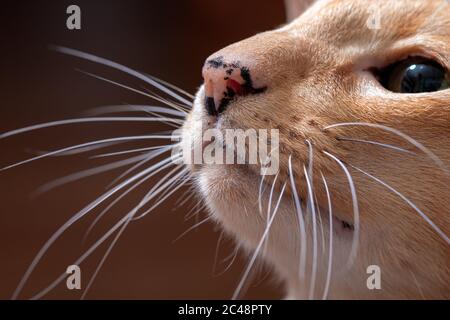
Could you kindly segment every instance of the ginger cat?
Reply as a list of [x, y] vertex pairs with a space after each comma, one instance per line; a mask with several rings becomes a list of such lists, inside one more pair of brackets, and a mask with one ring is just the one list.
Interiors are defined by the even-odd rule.
[[[70, 227], [109, 199], [118, 196], [99, 217], [124, 196], [159, 172], [177, 165], [156, 184], [141, 201], [83, 254], [74, 264], [80, 264], [99, 246], [114, 235], [106, 256], [128, 224], [150, 212], [188, 181], [193, 181], [212, 217], [248, 251], [250, 259], [233, 297], [239, 298], [259, 257], [270, 265], [286, 287], [287, 299], [450, 299], [450, 293], [450, 80], [450, 2], [443, 0], [325, 0], [311, 1], [289, 0], [287, 4], [289, 23], [275, 30], [263, 33], [224, 48], [207, 58], [203, 70], [204, 85], [200, 87], [192, 104], [189, 94], [169, 84], [109, 60], [68, 48], [56, 47], [58, 51], [117, 69], [141, 80], [171, 97], [171, 101], [89, 73], [96, 78], [165, 103], [172, 109], [152, 106], [121, 106], [103, 108], [99, 113], [145, 111], [152, 117], [101, 117], [70, 119], [35, 125], [0, 134], [0, 139], [47, 127], [88, 122], [135, 121], [162, 122], [180, 128], [175, 136], [157, 134], [133, 137], [121, 137], [89, 142], [53, 151], [1, 168], [1, 171], [54, 155], [88, 151], [122, 141], [178, 138], [179, 143], [115, 153], [119, 154], [147, 150], [146, 153], [104, 166], [70, 175], [44, 186], [44, 190], [123, 165], [136, 164], [119, 178], [127, 177], [74, 215], [52, 235], [32, 261], [12, 297], [18, 298], [35, 268], [53, 243]], [[235, 138], [223, 141], [211, 133], [239, 132], [258, 132], [261, 147], [271, 147], [251, 161], [251, 136], [245, 137], [243, 149], [235, 148]], [[199, 161], [190, 161], [198, 149], [215, 156], [231, 149], [231, 162], [207, 162], [203, 152]], [[40, 298], [66, 278], [63, 274], [33, 298]], [[147, 163], [172, 149], [175, 159], [166, 158], [151, 166]], [[102, 264], [102, 260], [84, 292], [84, 297]], [[262, 140], [263, 130], [271, 131], [269, 136]]]
[[249, 250], [250, 263], [234, 295], [238, 297], [258, 255], [273, 267], [285, 285], [288, 299], [446, 299], [450, 298], [450, 104], [450, 2], [442, 0], [386, 0], [380, 1], [340, 0], [287, 1], [289, 24], [228, 46], [208, 58], [203, 69], [204, 84], [197, 93], [194, 105], [183, 126], [183, 138], [193, 137], [194, 147], [205, 143], [201, 135], [208, 129], [279, 129], [279, 170], [277, 175], [261, 177], [259, 165], [198, 164], [189, 166], [194, 180], [212, 215], [242, 246]]

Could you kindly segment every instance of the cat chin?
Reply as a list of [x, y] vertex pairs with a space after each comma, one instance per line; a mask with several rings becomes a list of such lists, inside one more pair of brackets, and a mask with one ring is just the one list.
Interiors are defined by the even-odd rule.
[[[267, 224], [267, 206], [269, 199], [269, 192], [263, 193], [261, 200], [263, 204], [263, 214], [259, 209], [259, 186], [261, 177], [242, 167], [236, 166], [216, 166], [204, 166], [195, 173], [196, 185], [203, 197], [213, 219], [220, 225], [225, 232], [233, 237], [238, 245], [248, 256], [250, 260], [258, 246]], [[382, 265], [384, 277], [390, 279], [385, 281], [382, 290], [369, 290], [367, 286], [367, 267], [372, 264], [368, 241], [364, 236], [360, 240], [360, 250], [354, 263], [349, 267], [348, 262], [352, 244], [352, 234], [337, 218], [333, 217], [333, 265], [328, 299], [370, 299], [417, 298], [417, 288], [408, 283], [404, 283], [404, 279], [390, 276], [389, 264]], [[299, 234], [298, 222], [292, 202], [291, 196], [285, 194], [281, 201], [271, 227], [267, 244], [266, 251], [260, 251], [259, 255], [268, 267], [272, 269], [274, 274], [284, 285], [287, 299], [307, 299], [311, 298], [312, 260], [311, 248], [313, 241], [311, 228], [307, 228], [307, 239], [308, 247], [304, 278], [299, 280], [299, 245], [301, 241]], [[318, 235], [317, 256], [317, 269], [313, 299], [322, 299], [326, 285], [329, 248], [328, 244], [329, 238], [327, 231], [329, 227], [326, 208], [320, 207], [322, 226], [325, 231], [324, 237], [325, 247], [322, 246], [322, 237], [320, 223], [317, 230]], [[274, 208], [279, 196], [279, 191], [273, 193], [272, 208]], [[304, 214], [307, 208], [303, 208]]]
[[[236, 166], [216, 165], [214, 166], [205, 166], [195, 173], [198, 188], [213, 217], [223, 226], [226, 231], [233, 235], [236, 240], [246, 248], [253, 251], [257, 247], [258, 243], [261, 238], [267, 223], [266, 214], [266, 209], [260, 212], [258, 198], [260, 181], [261, 177], [248, 170]], [[280, 235], [280, 228], [283, 228], [284, 222], [290, 215], [287, 211], [287, 201], [281, 201], [277, 215], [280, 219], [276, 218], [270, 230], [271, 242], [274, 247], [282, 246], [281, 242], [284, 241]], [[266, 208], [267, 206], [269, 200], [267, 194], [263, 194], [262, 198], [262, 202]], [[279, 193], [274, 194], [274, 198], [278, 198]]]
[[[251, 258], [258, 246], [267, 224], [267, 205], [269, 201], [269, 192], [263, 193], [261, 200], [263, 204], [263, 214], [259, 209], [259, 186], [261, 177], [242, 166], [204, 166], [194, 174], [197, 187], [202, 195], [212, 217], [227, 233], [233, 237], [241, 249]], [[266, 250], [259, 255], [286, 287], [286, 299], [306, 299], [310, 298], [312, 259], [311, 247], [313, 242], [312, 233], [307, 231], [308, 252], [305, 267], [305, 275], [303, 279], [299, 280], [299, 246], [300, 241], [298, 222], [292, 202], [291, 196], [285, 194], [281, 201], [271, 227]], [[333, 265], [331, 282], [328, 298], [335, 299], [377, 299], [394, 297], [388, 285], [382, 290], [367, 290], [367, 269], [369, 258], [365, 249], [366, 241], [362, 239], [359, 253], [351, 268], [347, 265], [352, 243], [352, 232], [341, 225], [341, 221], [333, 216]], [[318, 225], [317, 266], [314, 299], [322, 299], [327, 276], [328, 256], [328, 232], [329, 224], [326, 214], [326, 208], [319, 208], [321, 215], [322, 226], [325, 231], [324, 238], [326, 245], [322, 247], [322, 234]], [[272, 209], [275, 207], [280, 191], [273, 193]], [[409, 291], [404, 297], [411, 296]]]
[[[212, 216], [222, 227], [226, 232], [234, 238], [239, 246], [251, 257], [257, 249], [267, 224], [267, 207], [269, 200], [269, 192], [263, 193], [261, 200], [263, 204], [263, 213], [259, 209], [259, 186], [261, 177], [243, 168], [231, 166], [206, 166], [195, 173], [198, 188], [202, 194]], [[306, 271], [304, 280], [300, 282], [298, 277], [299, 263], [299, 236], [298, 221], [292, 206], [291, 197], [285, 194], [281, 201], [271, 227], [266, 250], [259, 255], [285, 285], [287, 296], [292, 299], [307, 299], [311, 276], [310, 272]], [[344, 266], [350, 249], [351, 237], [342, 235], [335, 239], [334, 258], [337, 265]], [[328, 252], [322, 252], [320, 242], [318, 248], [317, 291], [314, 298], [321, 298], [326, 272]], [[274, 192], [272, 202], [272, 209], [274, 208], [279, 196], [279, 192]], [[311, 261], [307, 261], [305, 266], [307, 270], [311, 270]], [[307, 234], [307, 243], [312, 244], [311, 234]], [[339, 274], [343, 274], [346, 270], [335, 267]], [[327, 228], [326, 216], [323, 220], [323, 227]], [[337, 286], [336, 280], [333, 285]]]

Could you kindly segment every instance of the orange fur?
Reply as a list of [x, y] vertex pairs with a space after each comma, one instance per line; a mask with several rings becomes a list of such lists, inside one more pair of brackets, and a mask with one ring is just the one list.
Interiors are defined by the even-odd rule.
[[[280, 182], [288, 180], [287, 163], [291, 154], [301, 199], [308, 197], [302, 167], [308, 164], [308, 149], [304, 139], [309, 139], [314, 147], [314, 184], [323, 224], [325, 244], [328, 238], [327, 200], [320, 176], [322, 171], [329, 183], [335, 218], [353, 222], [352, 205], [347, 180], [341, 168], [322, 152], [327, 150], [346, 163], [357, 166], [385, 181], [410, 199], [436, 223], [446, 235], [450, 235], [450, 177], [428, 157], [400, 138], [378, 129], [365, 127], [341, 127], [324, 130], [325, 126], [345, 122], [361, 122], [383, 124], [408, 134], [431, 150], [450, 168], [450, 90], [412, 95], [392, 93], [384, 89], [366, 69], [373, 67], [382, 67], [403, 57], [418, 55], [434, 58], [450, 70], [450, 3], [440, 0], [395, 0], [377, 1], [381, 15], [381, 30], [371, 30], [366, 27], [368, 1], [358, 0], [318, 1], [298, 18], [277, 30], [266, 32], [227, 47], [211, 56], [235, 57], [266, 77], [255, 81], [269, 83], [267, 91], [260, 95], [242, 97], [235, 100], [221, 117], [220, 128], [278, 128], [280, 132]], [[360, 210], [360, 243], [356, 263], [349, 269], [344, 268], [352, 239], [346, 230], [336, 230], [330, 298], [450, 298], [450, 247], [414, 210], [395, 194], [349, 167], [355, 182]], [[193, 174], [214, 217], [248, 249], [253, 250], [261, 237], [267, 219], [259, 214], [257, 202], [260, 177], [257, 168], [225, 165], [211, 165], [194, 167]], [[310, 282], [311, 252], [308, 248], [307, 277], [303, 282], [298, 279], [299, 233], [290, 195], [292, 191], [289, 187], [271, 231], [265, 260], [273, 266], [285, 283], [291, 298], [306, 298]], [[184, 125], [184, 132], [200, 139], [199, 123], [208, 128], [203, 102], [204, 92], [200, 89], [192, 112]], [[348, 137], [383, 142], [417, 152], [411, 155], [367, 144], [340, 141], [336, 137]], [[367, 265], [380, 265], [382, 272], [382, 290], [367, 290]], [[321, 298], [326, 273], [327, 251], [323, 254], [319, 240], [319, 259], [315, 298]], [[312, 241], [309, 226], [308, 243]], [[271, 186], [271, 178], [267, 178], [267, 186]], [[266, 194], [263, 198], [265, 205], [268, 200]]]

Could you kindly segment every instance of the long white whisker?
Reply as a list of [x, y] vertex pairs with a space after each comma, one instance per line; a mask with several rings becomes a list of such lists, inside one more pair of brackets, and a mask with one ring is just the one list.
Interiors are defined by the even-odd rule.
[[[72, 264], [79, 265], [88, 257], [95, 251], [95, 249], [99, 246], [112, 235], [115, 231], [126, 223], [126, 221], [130, 219], [131, 213], [129, 213], [118, 222], [95, 243], [77, 260]], [[67, 277], [67, 275], [64, 271], [59, 277], [43, 290], [42, 290], [37, 294], [32, 297], [31, 300], [36, 300], [41, 298], [53, 289]], [[12, 299], [17, 299], [16, 294]]]
[[[185, 182], [190, 182], [190, 175], [187, 173], [187, 174], [179, 179], [180, 180], [172, 179], [172, 184], [167, 185], [167, 189], [170, 190], [172, 189], [170, 188], [176, 188], [174, 189], [178, 190], [180, 186], [178, 186], [179, 182], [185, 179], [187, 181], [183, 181], [183, 186]], [[156, 200], [158, 203], [164, 196], [164, 198], [168, 195], [161, 195]], [[183, 158], [181, 154], [173, 161], [177, 161]], [[185, 170], [183, 171], [188, 172], [190, 170]], [[158, 184], [162, 182], [163, 181], [159, 181]], [[155, 186], [153, 189], [154, 189], [157, 187]], [[183, 167], [182, 165], [181, 167]], [[161, 180], [163, 180], [162, 178]]]
[[141, 155], [130, 158], [118, 161], [104, 165], [77, 172], [57, 179], [47, 183], [38, 188], [35, 193], [38, 194], [44, 193], [62, 185], [82, 179], [88, 177], [105, 172], [131, 164], [137, 162], [146, 157], [146, 155]]
[[[106, 258], [109, 253], [116, 242], [132, 218], [139, 209], [147, 202], [143, 199], [138, 205], [125, 216], [108, 231], [77, 260], [74, 264], [77, 265], [81, 264], [93, 251], [115, 232], [118, 228], [122, 227], [115, 239], [112, 243], [108, 249], [90, 282], [92, 282]], [[32, 297], [32, 300], [39, 299], [45, 295], [55, 287], [65, 278], [66, 274], [64, 273], [53, 282], [46, 288], [40, 292], [36, 295]]]
[[[95, 145], [77, 149], [54, 155], [54, 157], [62, 157], [76, 155], [89, 152], [95, 150], [102, 149], [111, 146], [116, 145], [122, 143], [120, 142], [110, 142], [112, 143], [107, 143], [99, 145]], [[45, 150], [31, 150], [32, 153], [36, 155], [41, 155], [45, 154], [49, 152], [48, 150], [44, 151]]]
[[[184, 110], [184, 106], [175, 102], [169, 100], [154, 94], [155, 97], [157, 97], [156, 101], [161, 101], [166, 105], [175, 109], [174, 111]], [[149, 110], [149, 108], [146, 109], [148, 110], [141, 110], [147, 114], [158, 117], [163, 117], [160, 113]], [[163, 122], [166, 124], [173, 127], [177, 128], [180, 126], [169, 122]], [[183, 121], [185, 120], [180, 120]]]
[[[87, 115], [93, 116], [98, 115], [120, 113], [141, 112], [152, 115], [156, 117], [163, 118], [162, 114], [167, 115], [178, 117], [185, 118], [186, 114], [187, 113], [165, 107], [145, 105], [113, 105], [109, 106], [105, 106], [92, 109], [84, 113]], [[177, 128], [180, 126], [169, 122], [161, 121], [170, 126]]]
[[111, 106], [104, 106], [95, 108], [88, 110], [85, 114], [92, 116], [106, 114], [114, 113], [135, 112], [150, 112], [164, 114], [173, 115], [179, 117], [185, 117], [187, 113], [175, 110], [169, 108], [157, 106], [143, 105], [113, 105]]
[[55, 241], [71, 226], [100, 204], [110, 197], [118, 191], [154, 170], [154, 168], [158, 166], [158, 163], [142, 171], [130, 178], [120, 184], [107, 192], [86, 206], [63, 224], [46, 242], [34, 258], [21, 280], [18, 286], [13, 294], [12, 299], [16, 299], [22, 290], [25, 284], [33, 271], [42, 258]]
[[449, 245], [450, 243], [450, 239], [424, 212], [417, 207], [414, 203], [401, 193], [391, 186], [380, 179], [374, 176], [355, 166], [351, 165], [350, 164], [351, 167], [367, 176], [385, 187], [398, 196], [403, 200], [419, 214]]
[[326, 155], [333, 159], [342, 169], [344, 171], [348, 181], [350, 188], [352, 199], [354, 222], [353, 238], [351, 251], [347, 265], [349, 269], [353, 264], [357, 254], [359, 242], [360, 227], [359, 224], [359, 208], [358, 203], [355, 186], [351, 175], [344, 163], [335, 156], [326, 151], [323, 151]]
[[94, 78], [114, 85], [130, 91], [144, 96], [160, 102], [167, 105], [168, 106], [172, 107], [178, 111], [187, 113], [185, 109], [175, 104], [170, 103], [170, 102], [165, 99], [160, 98], [154, 95], [141, 90], [136, 89], [132, 87], [106, 78], [95, 74], [78, 69], [76, 70], [79, 71], [79, 72]]
[[192, 206], [192, 207], [189, 211], [185, 216], [185, 221], [186, 221], [192, 218], [198, 214], [202, 209], [206, 208], [206, 206], [205, 202], [201, 199], [199, 199], [196, 204]]
[[323, 182], [327, 196], [328, 203], [329, 219], [329, 243], [328, 266], [327, 273], [324, 291], [322, 299], [325, 300], [327, 299], [330, 285], [331, 281], [332, 268], [333, 254], [333, 216], [332, 209], [331, 198], [327, 182], [322, 172], [321, 173], [321, 174]]
[[270, 215], [272, 203], [272, 199], [276, 183], [276, 182], [278, 178], [279, 174], [278, 172], [275, 176], [274, 180], [273, 180], [269, 196], [269, 201], [267, 211], [267, 224], [270, 219]]
[[225, 260], [230, 260], [230, 261], [224, 269], [220, 272], [214, 275], [216, 276], [216, 277], [221, 275], [227, 272], [231, 267], [235, 261], [237, 257], [239, 251], [239, 247], [237, 247], [233, 250], [232, 254], [227, 257], [222, 261], [225, 262], [227, 261]]
[[[143, 218], [157, 207], [170, 196], [183, 186], [188, 180], [185, 180], [180, 183], [174, 188], [166, 194], [149, 209], [140, 215], [132, 219], [134, 220], [138, 220]], [[185, 169], [173, 177], [158, 189], [156, 191], [150, 192], [153, 196], [153, 193], [156, 195], [160, 193], [163, 189], [164, 190], [175, 181], [177, 181], [181, 179], [188, 171], [189, 170]]]
[[300, 198], [299, 198], [296, 186], [293, 172], [292, 167], [292, 156], [290, 156], [288, 161], [289, 167], [289, 174], [294, 201], [296, 209], [297, 217], [299, 225], [300, 233], [300, 255], [299, 272], [299, 276], [300, 280], [305, 279], [306, 263], [306, 255], [307, 243], [305, 222], [303, 216], [303, 212], [301, 206]]
[[264, 179], [265, 175], [261, 175], [261, 179], [259, 187], [258, 198], [258, 204], [259, 212], [261, 216], [263, 215], [262, 200], [262, 196], [264, 183]]
[[216, 271], [218, 262], [220, 246], [222, 239], [223, 239], [224, 231], [222, 231], [219, 235], [216, 246], [215, 250], [214, 261], [212, 271], [212, 275], [215, 276]]
[[[167, 190], [167, 186], [171, 185], [174, 180], [180, 180], [184, 177], [185, 177], [188, 171], [187, 167], [183, 169], [160, 187], [158, 189], [152, 188], [147, 194], [144, 198], [145, 203], [147, 203], [158, 195], [163, 191]], [[162, 199], [156, 204], [142, 214], [133, 218], [133, 220], [138, 220], [142, 218], [148, 214], [168, 197], [168, 196], [166, 196]], [[180, 183], [175, 190], [171, 190], [169, 193], [169, 196], [174, 192], [179, 188], [184, 185], [187, 181], [187, 179], [186, 179]]]
[[122, 234], [123, 233], [130, 222], [132, 217], [129, 217], [123, 224], [122, 226], [113, 239], [102, 258], [93, 274], [89, 280], [81, 297], [80, 300], [84, 300], [98, 274], [100, 270], [104, 264], [107, 258], [110, 254], [112, 250]]
[[90, 157], [92, 159], [102, 158], [120, 155], [128, 154], [133, 153], [137, 153], [154, 150], [159, 149], [164, 147], [168, 147], [168, 145], [161, 145], [159, 146], [155, 146], [143, 148], [128, 150], [121, 151], [108, 153], [101, 154]]
[[152, 210], [156, 207], [162, 202], [170, 196], [176, 191], [187, 184], [189, 182], [191, 182], [190, 177], [187, 170], [186, 170], [186, 174], [178, 180], [172, 180], [171, 184], [167, 185], [167, 190], [171, 190], [169, 192], [165, 194], [161, 194], [155, 201], [156, 203], [148, 210]]
[[118, 70], [128, 74], [137, 78], [153, 86], [163, 92], [169, 95], [188, 106], [189, 106], [193, 103], [190, 101], [185, 99], [167, 88], [151, 78], [142, 73], [120, 64], [107, 59], [103, 58], [87, 53], [65, 47], [57, 46], [53, 46], [52, 48], [57, 51], [66, 54], [81, 58], [90, 61], [104, 65]]
[[128, 217], [130, 218], [128, 218], [120, 229], [116, 236], [113, 240], [96, 269], [87, 286], [81, 298], [82, 300], [85, 297], [96, 277], [101, 268], [117, 242], [122, 234], [125, 230], [128, 224], [132, 221], [134, 216], [141, 207], [150, 200], [149, 197], [146, 196], [137, 207], [133, 210], [133, 214]]
[[316, 194], [314, 194], [315, 204], [316, 202], [317, 214], [320, 230], [321, 238], [322, 256], [323, 255], [325, 254], [325, 237], [323, 225], [322, 219], [322, 215], [320, 209], [319, 202], [318, 202]]
[[286, 187], [286, 182], [285, 182], [280, 192], [280, 195], [277, 203], [272, 215], [271, 214], [270, 220], [266, 227], [262, 236], [249, 262], [237, 287], [232, 297], [232, 300], [236, 300], [240, 293], [248, 277], [253, 266], [266, 238], [269, 233], [271, 226], [278, 211], [279, 206]]
[[[308, 146], [309, 153], [308, 160], [307, 184], [309, 185], [308, 187], [311, 192], [308, 192], [312, 195], [308, 198], [311, 200], [307, 202], [307, 211], [312, 214], [313, 232], [313, 254], [312, 277], [309, 299], [314, 299], [314, 294], [315, 286], [317, 271], [317, 253], [318, 249], [317, 240], [317, 215], [321, 224], [321, 216], [317, 214], [314, 200], [316, 197], [314, 193], [313, 167], [314, 161], [313, 147], [311, 142], [307, 138], [305, 141]], [[323, 238], [323, 229], [321, 226], [322, 236]], [[324, 245], [323, 242], [322, 240], [322, 245]], [[317, 210], [319, 209], [317, 206]], [[306, 176], [306, 170], [305, 173]]]
[[19, 134], [36, 130], [46, 128], [64, 125], [71, 124], [87, 123], [96, 122], [160, 122], [164, 121], [177, 123], [182, 124], [184, 120], [178, 119], [167, 118], [151, 117], [87, 117], [85, 118], [79, 118], [62, 120], [38, 124], [17, 129], [0, 134], [0, 139], [2, 139]]
[[137, 136], [123, 137], [107, 139], [94, 141], [68, 147], [50, 152], [42, 155], [27, 159], [5, 167], [1, 168], [0, 167], [0, 171], [4, 171], [15, 167], [35, 161], [41, 159], [53, 156], [54, 155], [62, 153], [82, 147], [98, 144], [102, 144], [106, 142], [107, 143], [113, 141], [134, 141], [138, 140], [161, 139], [172, 139], [172, 136], [156, 135], [152, 136]]
[[212, 218], [209, 216], [204, 219], [190, 227], [176, 238], [173, 242], [174, 243], [181, 239], [182, 238], [190, 232], [195, 229], [204, 224]]
[[[264, 174], [261, 175], [261, 179], [259, 187], [258, 198], [258, 202], [259, 212], [262, 217], [263, 214], [263, 208], [262, 199], [262, 195], [265, 190], [264, 182], [266, 173], [267, 173], [268, 168], [265, 168], [264, 170]], [[271, 155], [274, 150], [271, 150], [271, 151], [266, 159], [267, 162], [267, 160]], [[271, 200], [271, 199], [270, 197], [269, 204], [270, 206]], [[267, 221], [269, 220], [269, 217], [268, 216]], [[273, 193], [273, 189], [272, 187], [272, 191]], [[277, 179], [277, 177], [274, 178]], [[270, 211], [270, 209], [267, 210]]]
[[[142, 160], [131, 167], [122, 173], [111, 182], [107, 187], [108, 188], [115, 184], [123, 178], [140, 167], [152, 160], [156, 157], [167, 151], [171, 149], [171, 148], [160, 150], [163, 152], [153, 151], [147, 154], [146, 155], [143, 160]], [[172, 145], [172, 148], [176, 146]]]
[[[157, 193], [151, 195], [147, 194], [136, 207], [132, 210], [115, 225], [104, 235], [92, 246], [73, 264], [80, 265], [95, 249], [115, 232], [118, 228], [122, 227], [114, 240], [111, 244], [94, 274], [94, 275], [91, 279], [90, 283], [94, 280], [96, 275], [100, 269], [114, 245], [128, 224], [132, 219], [137, 212], [141, 208], [153, 198]], [[61, 282], [64, 278], [66, 274], [63, 274], [45, 289], [33, 297], [32, 299], [38, 299], [46, 294]]]
[[183, 206], [194, 197], [195, 197], [195, 193], [192, 192], [192, 187], [187, 190], [183, 196], [178, 199], [175, 208], [174, 206], [174, 210], [179, 208]]
[[149, 77], [165, 86], [178, 92], [183, 94], [192, 100], [195, 99], [195, 96], [180, 88], [170, 83], [158, 78], [148, 74], [145, 74]]
[[[280, 172], [277, 172], [272, 183], [271, 189], [270, 191], [268, 205], [266, 215], [266, 223], [268, 226], [270, 219], [271, 211], [273, 196], [274, 191], [277, 179], [278, 179], [279, 173]], [[266, 238], [263, 250], [264, 255], [266, 253], [269, 240], [269, 233]]]
[[167, 99], [149, 89], [145, 87], [142, 87], [143, 89], [151, 95], [157, 98], [156, 100], [159, 101], [163, 102], [166, 105], [178, 110], [185, 110], [186, 108], [186, 106], [177, 102]]
[[358, 139], [344, 137], [343, 137], [336, 138], [340, 141], [344, 141], [355, 142], [370, 144], [374, 145], [379, 146], [397, 151], [413, 155], [416, 155], [416, 153], [405, 149], [400, 147], [395, 146], [374, 141]]
[[81, 298], [82, 299], [84, 299], [90, 288], [95, 279], [104, 263], [115, 245], [119, 239], [121, 235], [125, 230], [130, 221], [134, 220], [133, 219], [134, 214], [128, 218], [125, 222], [119, 231], [102, 258], [88, 284]]
[[313, 150], [311, 142], [309, 140], [305, 140], [308, 145], [309, 154], [308, 159], [309, 157], [308, 164], [308, 175], [310, 179], [310, 184], [311, 182], [312, 189], [314, 189], [313, 186], [313, 178], [312, 180], [313, 174]]
[[173, 164], [170, 158], [168, 158], [157, 163], [160, 165], [153, 168], [157, 170], [155, 170], [150, 173], [142, 178], [142, 179], [138, 181], [127, 190], [124, 192], [113, 201], [99, 214], [97, 216], [88, 228], [85, 234], [83, 239], [85, 240], [99, 220], [115, 205], [122, 199], [132, 191], [139, 187], [143, 183], [161, 171], [169, 167]]
[[[161, 178], [160, 178], [158, 182], [152, 186], [152, 188], [147, 192], [150, 194], [160, 187], [163, 184], [170, 179], [172, 175], [174, 175], [177, 171], [181, 171], [179, 167], [175, 167], [174, 169], [170, 171], [165, 175]], [[178, 156], [175, 160], [182, 158], [180, 157], [182, 156]], [[184, 171], [185, 171], [185, 169], [181, 170]], [[173, 181], [175, 180], [170, 180]]]
[[432, 151], [427, 148], [422, 144], [413, 138], [406, 134], [400, 131], [390, 127], [379, 124], [368, 123], [360, 122], [349, 122], [347, 123], [339, 123], [324, 127], [324, 131], [325, 130], [338, 127], [349, 126], [365, 126], [374, 128], [378, 128], [394, 134], [402, 138], [419, 149], [431, 158], [435, 163], [439, 167], [448, 175], [450, 175], [450, 170]]
[[230, 269], [231, 266], [234, 262], [236, 258], [239, 248], [237, 244], [233, 251], [233, 252], [223, 259], [222, 258], [221, 263], [223, 263], [231, 259], [231, 260], [228, 264], [223, 270], [218, 273], [216, 273], [216, 272], [218, 261], [220, 245], [221, 241], [222, 241], [224, 232], [222, 231], [219, 236], [218, 241], [216, 246], [215, 255], [212, 273], [213, 277], [217, 277], [223, 274]]
[[311, 281], [309, 293], [309, 298], [310, 300], [314, 298], [314, 294], [315, 286], [317, 271], [317, 229], [316, 214], [314, 202], [313, 191], [311, 182], [306, 167], [303, 167], [304, 171], [305, 177], [307, 183], [309, 203], [310, 203], [309, 207], [311, 211], [313, 228], [313, 255], [312, 260], [313, 258], [312, 268]]
[[98, 144], [108, 143], [114, 141], [135, 141], [139, 140], [160, 139], [172, 139], [172, 136], [160, 135], [153, 135], [151, 136], [134, 136], [114, 138], [107, 139], [94, 141], [89, 142], [60, 149], [38, 156], [24, 160], [14, 164], [1, 168], [0, 167], [0, 171], [4, 171], [24, 164], [41, 159], [52, 156], [72, 150]]

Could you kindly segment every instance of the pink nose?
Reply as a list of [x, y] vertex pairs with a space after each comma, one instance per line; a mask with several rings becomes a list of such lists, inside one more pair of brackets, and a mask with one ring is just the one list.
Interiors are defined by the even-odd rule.
[[222, 56], [205, 61], [206, 62], [203, 68], [203, 73], [205, 92], [205, 106], [209, 115], [216, 116], [224, 112], [229, 103], [238, 96], [242, 96], [264, 92], [266, 87], [255, 88], [252, 79], [253, 76], [252, 71], [249, 67], [241, 65], [240, 61], [234, 62], [226, 62], [223, 56]]

